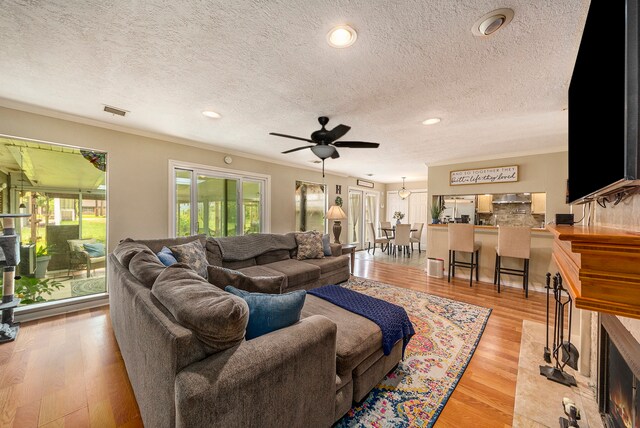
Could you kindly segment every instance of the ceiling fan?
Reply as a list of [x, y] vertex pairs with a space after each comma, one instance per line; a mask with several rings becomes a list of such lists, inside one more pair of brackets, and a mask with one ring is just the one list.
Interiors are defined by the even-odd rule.
[[303, 146], [281, 152], [285, 154], [309, 148], [316, 156], [323, 160], [330, 158], [335, 159], [340, 157], [336, 148], [375, 148], [379, 147], [379, 143], [364, 142], [358, 141], [336, 141], [347, 133], [351, 128], [348, 126], [341, 124], [330, 130], [326, 130], [325, 125], [330, 121], [328, 117], [322, 116], [318, 118], [321, 128], [311, 134], [310, 139], [278, 133], [269, 133], [271, 135], [294, 139], [316, 144], [312, 146]]

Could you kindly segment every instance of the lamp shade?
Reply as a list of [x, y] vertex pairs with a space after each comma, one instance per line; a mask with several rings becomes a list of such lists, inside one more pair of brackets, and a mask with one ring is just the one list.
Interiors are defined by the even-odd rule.
[[330, 157], [334, 154], [336, 150], [334, 146], [317, 144], [319, 145], [311, 147], [311, 150], [318, 158], [322, 159], [326, 159]]
[[408, 189], [404, 188], [402, 188], [398, 193], [401, 199], [406, 199], [411, 193]]
[[345, 213], [342, 209], [342, 208], [336, 205], [330, 207], [326, 214], [326, 218], [329, 220], [342, 220], [347, 218], [346, 214]]

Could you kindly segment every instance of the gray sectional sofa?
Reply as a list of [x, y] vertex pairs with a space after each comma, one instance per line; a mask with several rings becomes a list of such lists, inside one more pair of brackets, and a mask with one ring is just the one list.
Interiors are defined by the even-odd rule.
[[202, 236], [157, 240], [123, 240], [108, 257], [108, 277], [112, 325], [145, 426], [153, 427], [328, 427], [343, 416], [355, 402], [363, 400], [371, 390], [401, 360], [402, 342], [397, 342], [391, 353], [385, 356], [382, 350], [382, 333], [376, 324], [315, 296], [307, 295], [299, 322], [251, 340], [243, 339], [248, 317], [248, 307], [243, 299], [221, 290], [225, 284], [215, 283], [215, 278], [204, 279], [182, 262], [166, 268], [154, 255], [163, 247], [197, 240], [206, 250], [207, 262], [212, 266], [234, 269], [254, 278], [286, 277], [276, 292], [312, 288], [346, 281], [349, 276], [349, 258], [334, 246], [334, 256], [311, 260], [295, 260], [296, 248], [280, 248], [292, 245], [292, 235], [262, 234], [253, 238], [241, 237], [214, 239]]

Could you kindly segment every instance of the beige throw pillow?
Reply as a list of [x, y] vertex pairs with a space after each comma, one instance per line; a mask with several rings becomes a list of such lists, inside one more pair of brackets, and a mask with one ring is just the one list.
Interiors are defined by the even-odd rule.
[[199, 239], [188, 243], [170, 246], [168, 247], [171, 251], [179, 263], [183, 263], [189, 266], [203, 278], [207, 278], [207, 268], [208, 264], [205, 250]]
[[322, 239], [322, 234], [313, 230], [312, 232], [296, 233], [295, 237], [298, 248], [297, 249], [297, 260], [324, 258], [323, 244]]

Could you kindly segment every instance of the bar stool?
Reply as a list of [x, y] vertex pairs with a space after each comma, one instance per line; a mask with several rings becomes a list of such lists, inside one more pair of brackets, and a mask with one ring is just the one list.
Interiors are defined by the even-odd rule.
[[[451, 276], [455, 277], [455, 266], [470, 268], [470, 287], [472, 286], [473, 278], [473, 271], [475, 268], [476, 274], [476, 281], [479, 281], [479, 255], [480, 243], [475, 241], [475, 228], [473, 224], [457, 223], [448, 223], [448, 247], [449, 251], [448, 272], [448, 283], [451, 279]], [[467, 252], [471, 254], [470, 262], [456, 260], [456, 252]]]
[[[498, 226], [498, 245], [496, 248], [496, 256], [494, 276], [494, 285], [497, 284], [498, 288], [498, 293], [500, 293], [501, 277], [502, 273], [510, 275], [523, 276], [523, 288], [525, 291], [525, 297], [528, 298], [529, 263], [531, 246], [531, 229], [527, 227]], [[502, 257], [509, 257], [513, 258], [524, 259], [524, 264], [523, 269], [508, 268], [500, 266]]]

